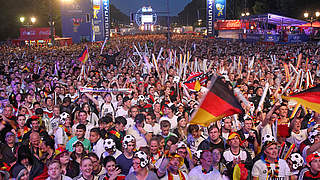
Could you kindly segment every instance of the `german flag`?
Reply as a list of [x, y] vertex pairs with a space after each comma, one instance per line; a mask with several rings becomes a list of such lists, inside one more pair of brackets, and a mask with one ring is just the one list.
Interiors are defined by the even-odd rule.
[[314, 87], [303, 91], [292, 95], [290, 96], [282, 96], [283, 99], [288, 100], [293, 100], [305, 107], [317, 112], [320, 113], [320, 86], [318, 83], [318, 85]]
[[80, 61], [81, 61], [84, 65], [89, 58], [89, 55], [87, 45], [80, 55], [78, 59]]
[[213, 84], [209, 91], [202, 101], [202, 102], [198, 110], [190, 122], [190, 124], [196, 124], [208, 127], [212, 122], [218, 121], [224, 117], [239, 113], [243, 113], [244, 111], [241, 106], [239, 102], [236, 98], [233, 93], [225, 84], [220, 78], [213, 78], [212, 82]]

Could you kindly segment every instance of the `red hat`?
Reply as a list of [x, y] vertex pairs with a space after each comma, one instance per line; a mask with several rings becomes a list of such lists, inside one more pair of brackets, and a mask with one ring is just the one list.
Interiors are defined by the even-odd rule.
[[319, 154], [314, 152], [314, 153], [311, 154], [307, 156], [306, 160], [308, 164], [312, 162], [313, 160], [320, 159], [320, 158]]

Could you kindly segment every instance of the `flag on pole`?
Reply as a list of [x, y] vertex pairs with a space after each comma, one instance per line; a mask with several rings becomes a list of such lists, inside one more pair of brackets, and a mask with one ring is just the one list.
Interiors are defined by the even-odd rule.
[[89, 58], [89, 55], [87, 45], [81, 53], [78, 59], [80, 61], [81, 61], [84, 65]]
[[213, 84], [207, 94], [202, 101], [202, 102], [198, 110], [190, 122], [192, 124], [196, 124], [204, 126], [208, 126], [212, 123], [217, 121], [223, 118], [224, 117], [230, 116], [234, 114], [240, 113], [244, 113], [245, 112], [241, 106], [239, 102], [232, 92], [225, 84], [222, 80], [218, 78], [214, 78], [212, 81]]
[[294, 100], [298, 103], [305, 107], [317, 112], [320, 113], [320, 85], [317, 85], [317, 86], [292, 95], [290, 96], [282, 96], [283, 99], [290, 100]]
[[200, 72], [192, 72], [191, 74], [184, 83], [188, 88], [189, 89], [192, 91], [199, 91], [201, 87], [201, 85], [203, 86], [206, 82], [207, 81], [207, 77], [204, 73]]

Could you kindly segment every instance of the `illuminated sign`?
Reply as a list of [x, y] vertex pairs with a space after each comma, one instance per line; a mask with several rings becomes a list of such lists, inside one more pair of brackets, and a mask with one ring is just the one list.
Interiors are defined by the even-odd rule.
[[150, 7], [142, 7], [141, 11], [144, 12], [152, 12], [152, 8]]
[[214, 5], [214, 9], [215, 7], [214, 13], [215, 19], [226, 19], [226, 0], [215, 0]]
[[210, 36], [214, 36], [214, 22], [213, 24], [214, 18], [214, 0], [207, 0], [207, 34], [210, 38]]
[[110, 37], [110, 28], [109, 21], [110, 23], [109, 7], [109, 0], [103, 0], [103, 6], [104, 22], [104, 34], [106, 39], [109, 39]]
[[153, 15], [143, 15], [142, 14], [141, 19], [142, 24], [149, 23], [153, 23]]

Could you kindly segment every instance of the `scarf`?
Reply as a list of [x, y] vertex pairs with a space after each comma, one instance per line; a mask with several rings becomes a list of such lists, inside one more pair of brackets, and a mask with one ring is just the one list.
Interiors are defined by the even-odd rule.
[[279, 163], [277, 158], [275, 161], [275, 168], [274, 172], [271, 168], [270, 161], [266, 158], [265, 157], [265, 161], [267, 168], [267, 180], [270, 175], [271, 178], [275, 178], [278, 177], [279, 173]]
[[[181, 180], [186, 180], [185, 176], [183, 174], [180, 170], [178, 170], [179, 178]], [[173, 180], [173, 177], [172, 172], [171, 174], [168, 170], [168, 180]]]

